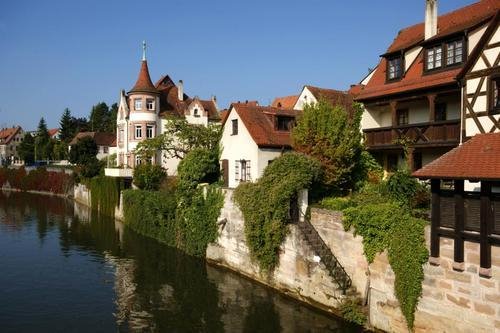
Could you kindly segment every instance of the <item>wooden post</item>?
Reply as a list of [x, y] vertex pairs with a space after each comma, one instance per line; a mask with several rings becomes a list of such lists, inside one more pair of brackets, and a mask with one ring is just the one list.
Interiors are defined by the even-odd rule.
[[454, 180], [454, 192], [455, 214], [455, 226], [454, 249], [454, 264], [453, 269], [463, 271], [464, 269], [464, 241], [463, 237], [464, 223], [464, 180]]
[[408, 147], [407, 156], [407, 163], [409, 170], [413, 171], [411, 172], [415, 171], [414, 154], [414, 148], [412, 147]]
[[490, 232], [490, 229], [493, 224], [493, 217], [491, 203], [491, 183], [486, 181], [481, 181], [480, 204], [480, 271], [480, 275], [486, 277], [491, 277], [491, 247], [488, 240], [488, 236]]
[[391, 109], [391, 113], [392, 125], [394, 127], [398, 125], [397, 112], [397, 102], [395, 101], [391, 101], [389, 104]]
[[223, 185], [224, 187], [228, 187], [229, 179], [229, 168], [228, 161], [227, 159], [223, 159], [221, 164], [222, 170], [223, 181]]
[[440, 253], [439, 235], [440, 221], [440, 179], [432, 179], [431, 182], [431, 241], [430, 239], [431, 254], [430, 263], [436, 265], [438, 264], [438, 260]]
[[429, 104], [429, 122], [434, 122], [435, 120], [435, 101], [436, 95], [434, 94], [428, 94], [427, 97]]

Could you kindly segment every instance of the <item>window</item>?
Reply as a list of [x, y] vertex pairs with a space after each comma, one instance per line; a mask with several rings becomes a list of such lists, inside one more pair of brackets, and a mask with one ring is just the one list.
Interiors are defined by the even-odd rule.
[[119, 131], [119, 142], [123, 142], [124, 140], [124, 131], [125, 130], [121, 129]]
[[495, 76], [490, 77], [489, 86], [488, 84], [489, 102], [489, 110], [490, 114], [493, 114], [500, 113], [500, 73], [498, 74], [493, 75]]
[[277, 116], [276, 127], [277, 130], [280, 131], [290, 131], [292, 127], [294, 118], [290, 117]]
[[400, 109], [396, 111], [397, 113], [397, 124], [400, 125], [407, 125], [409, 116], [408, 109]]
[[400, 79], [402, 75], [402, 58], [400, 57], [396, 57], [398, 58], [388, 59], [387, 79], [390, 80]]
[[135, 128], [135, 138], [137, 139], [142, 138], [142, 126], [140, 125], [136, 125]]
[[237, 135], [238, 133], [238, 121], [237, 119], [233, 119], [232, 122], [232, 135]]
[[103, 153], [106, 153], [104, 154], [108, 153], [108, 147], [107, 146], [103, 146]]
[[252, 180], [251, 179], [251, 175], [250, 170], [251, 172], [250, 165], [251, 165], [250, 160], [245, 160], [241, 159], [243, 160], [236, 160], [235, 163], [235, 180], [238, 181], [243, 182]]
[[446, 114], [446, 103], [435, 103], [435, 121], [443, 121], [447, 119]]
[[464, 40], [455, 40], [455, 41], [443, 43], [439, 45], [436, 45], [426, 50], [425, 70], [428, 71], [450, 66], [462, 63], [464, 59]]
[[135, 158], [135, 164], [136, 166], [141, 164], [142, 162], [142, 161], [138, 155], [136, 155]]
[[194, 118], [195, 117], [200, 117], [199, 113], [199, 109], [197, 108], [196, 107], [193, 111]]
[[146, 99], [146, 102], [147, 110], [155, 110], [155, 106], [154, 99]]
[[142, 99], [134, 99], [134, 109], [138, 111], [142, 110]]
[[447, 66], [459, 63], [461, 63], [463, 59], [463, 42], [464, 41], [460, 40], [458, 41], [454, 41], [446, 44], [446, 58], [446, 64]]
[[153, 136], [153, 132], [154, 126], [152, 125], [147, 125], [146, 130], [146, 137], [148, 138], [152, 138]]
[[398, 155], [394, 154], [389, 154], [387, 157], [387, 169], [389, 172], [393, 172], [397, 170], [398, 164]]
[[426, 64], [426, 70], [430, 70], [442, 67], [442, 46], [437, 46], [426, 50], [427, 51]]

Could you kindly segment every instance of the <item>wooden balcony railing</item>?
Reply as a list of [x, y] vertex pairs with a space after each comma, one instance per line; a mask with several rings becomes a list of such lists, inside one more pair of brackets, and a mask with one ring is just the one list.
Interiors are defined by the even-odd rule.
[[421, 123], [369, 129], [363, 130], [365, 138], [365, 144], [369, 149], [396, 146], [398, 140], [411, 140], [415, 146], [448, 146], [458, 144], [460, 136], [460, 120], [449, 120], [445, 121]]

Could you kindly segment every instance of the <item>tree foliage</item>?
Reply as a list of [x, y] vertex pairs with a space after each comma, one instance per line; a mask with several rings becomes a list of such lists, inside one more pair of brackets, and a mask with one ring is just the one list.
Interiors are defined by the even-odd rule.
[[44, 159], [49, 159], [52, 151], [52, 148], [48, 131], [46, 123], [44, 118], [42, 117], [39, 122], [37, 129], [36, 135], [34, 140], [35, 146], [35, 160]]
[[196, 148], [203, 148], [212, 151], [218, 151], [221, 134], [221, 128], [219, 124], [210, 124], [206, 126], [188, 123], [186, 119], [182, 118], [170, 117], [167, 122], [163, 133], [154, 138], [143, 141], [139, 143], [136, 149], [136, 154], [145, 159], [150, 158], [155, 155], [157, 151], [163, 151], [166, 158], [177, 158], [182, 159], [192, 150]]
[[115, 102], [110, 109], [107, 104], [103, 102], [100, 102], [93, 106], [90, 113], [89, 120], [91, 131], [97, 132], [101, 132], [116, 133], [116, 119], [118, 107]]
[[71, 146], [69, 157], [70, 162], [77, 165], [82, 176], [86, 178], [91, 178], [99, 174], [101, 168], [101, 164], [96, 157], [97, 153], [97, 146], [93, 138], [89, 137], [84, 137], [79, 139], [77, 143]]
[[299, 190], [309, 188], [320, 178], [321, 168], [317, 161], [304, 155], [296, 153], [286, 153], [267, 166], [262, 177], [255, 183], [241, 183], [234, 192], [234, 200], [242, 211], [245, 222], [245, 233], [246, 241], [253, 259], [257, 261], [262, 270], [271, 271], [278, 264], [280, 247], [287, 233], [286, 223], [290, 220], [290, 201], [295, 197]]
[[159, 165], [153, 165], [148, 163], [144, 163], [139, 165], [135, 167], [133, 177], [133, 182], [138, 188], [143, 190], [154, 191], [159, 189], [162, 182], [167, 175], [165, 170]]
[[347, 110], [340, 106], [334, 106], [322, 98], [318, 103], [306, 105], [296, 125], [292, 131], [292, 144], [294, 149], [318, 160], [324, 169], [324, 181], [326, 185], [342, 189], [354, 187], [354, 172], [362, 151], [360, 123], [362, 110], [359, 105], [354, 105], [355, 113], [350, 116]]
[[59, 139], [65, 143], [69, 143], [72, 139], [76, 133], [76, 129], [72, 121], [71, 112], [68, 108], [65, 108], [61, 117], [59, 124]]
[[31, 135], [30, 133], [26, 133], [23, 139], [18, 148], [18, 153], [20, 157], [26, 164], [30, 164], [34, 162], [35, 156], [34, 149], [35, 151], [35, 143], [34, 139]]

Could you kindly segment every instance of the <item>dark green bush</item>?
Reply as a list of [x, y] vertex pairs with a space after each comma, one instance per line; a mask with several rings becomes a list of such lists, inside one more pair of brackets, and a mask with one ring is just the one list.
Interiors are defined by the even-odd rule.
[[203, 148], [195, 148], [185, 156], [185, 158], [180, 162], [177, 170], [178, 172], [178, 188], [182, 191], [195, 189], [199, 183], [213, 183], [219, 181], [219, 160], [218, 151], [213, 151]]
[[340, 311], [344, 319], [350, 322], [355, 323], [362, 326], [366, 323], [367, 319], [366, 315], [362, 309], [361, 301], [356, 299], [346, 299], [341, 303], [340, 307]]
[[161, 184], [167, 175], [165, 170], [159, 165], [154, 165], [146, 163], [135, 167], [133, 177], [133, 181], [134, 185], [140, 189], [145, 190], [154, 191], [159, 189]]
[[286, 153], [272, 162], [265, 170], [263, 176], [255, 183], [241, 183], [234, 192], [234, 199], [244, 215], [246, 241], [252, 256], [264, 271], [271, 271], [279, 261], [279, 250], [287, 232], [286, 224], [289, 220], [290, 204], [291, 200], [301, 189], [310, 188], [313, 183], [319, 179], [321, 172], [321, 165], [315, 160], [297, 153]]

